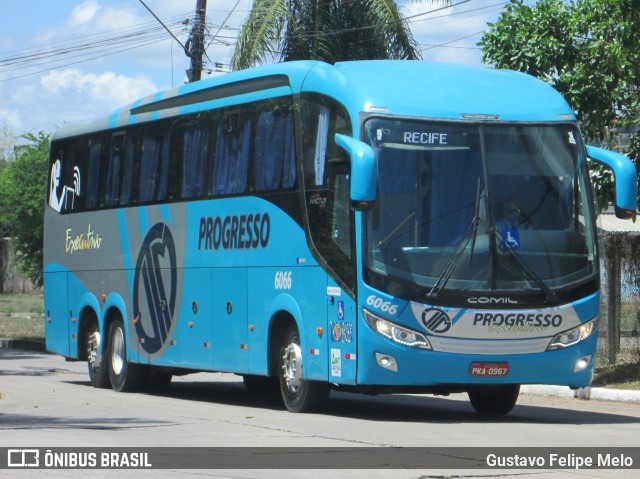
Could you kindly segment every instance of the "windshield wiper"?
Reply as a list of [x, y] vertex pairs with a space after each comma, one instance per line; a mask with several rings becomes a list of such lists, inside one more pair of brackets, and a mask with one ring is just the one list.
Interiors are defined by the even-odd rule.
[[474, 231], [473, 231], [471, 248], [469, 260], [470, 265], [474, 253], [477, 235], [478, 228], [480, 221], [480, 198], [485, 194], [484, 190], [481, 194], [480, 186], [481, 188], [480, 177], [478, 180], [476, 200], [475, 204], [474, 217], [473, 219], [476, 223], [474, 227]]
[[414, 217], [416, 213], [415, 211], [412, 211], [407, 215], [381, 240], [374, 244], [374, 249], [377, 249], [394, 237], [408, 222], [410, 220]]
[[472, 243], [469, 262], [472, 259], [479, 225], [482, 221], [479, 212], [479, 205], [480, 199], [484, 193], [480, 192], [480, 182], [479, 180], [474, 212], [474, 216], [454, 250], [448, 259], [446, 264], [431, 290], [426, 295], [427, 299], [432, 300], [437, 299], [440, 293], [447, 283], [453, 274], [468, 244]]
[[[500, 250], [507, 253], [515, 260], [516, 264], [520, 267], [520, 271], [525, 278], [534, 282], [544, 294], [547, 303], [557, 301], [557, 295], [540, 277], [528, 264], [522, 257], [522, 256], [515, 248], [509, 247], [504, 247]], [[501, 240], [502, 244], [506, 244], [506, 239], [499, 231], [494, 231]]]

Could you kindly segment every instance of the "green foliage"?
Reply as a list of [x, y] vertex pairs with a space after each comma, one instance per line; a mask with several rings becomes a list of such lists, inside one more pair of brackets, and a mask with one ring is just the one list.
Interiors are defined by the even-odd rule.
[[44, 203], [46, 192], [47, 170], [49, 151], [49, 136], [41, 132], [37, 134], [27, 134], [22, 137], [27, 143], [17, 148], [17, 159], [6, 164], [0, 177], [0, 223], [10, 227], [16, 248], [16, 258], [21, 267], [35, 285], [42, 285], [43, 275], [43, 225]]
[[[11, 159], [13, 159], [15, 145], [17, 137], [10, 127], [5, 123], [0, 130], [0, 178], [2, 178], [7, 167]], [[12, 226], [4, 223], [2, 218], [0, 215], [0, 238], [9, 237], [12, 235]]]
[[331, 63], [348, 60], [367, 59], [420, 59], [420, 52], [407, 23], [402, 17], [394, 0], [256, 0], [250, 14], [241, 30], [232, 61], [232, 69], [237, 70], [272, 61], [315, 59]]
[[479, 43], [483, 50], [483, 62], [493, 64], [499, 68], [507, 68], [525, 72], [543, 79], [551, 83], [568, 67], [572, 66], [575, 55], [570, 8], [561, 0], [542, 0], [533, 6], [525, 5], [522, 0], [514, 0], [505, 7], [497, 23], [489, 23], [489, 28]]
[[[635, 131], [640, 125], [640, 0], [576, 0], [569, 3], [562, 0], [542, 0], [530, 5], [521, 0], [513, 0], [506, 7], [497, 22], [491, 24], [479, 44], [483, 49], [483, 61], [499, 68], [507, 68], [529, 73], [546, 81], [563, 94], [575, 112], [587, 141], [609, 147], [614, 146], [615, 137], [623, 130]], [[613, 189], [612, 176], [596, 166], [592, 175], [601, 205]], [[631, 138], [626, 154], [640, 166], [640, 139], [636, 132]]]

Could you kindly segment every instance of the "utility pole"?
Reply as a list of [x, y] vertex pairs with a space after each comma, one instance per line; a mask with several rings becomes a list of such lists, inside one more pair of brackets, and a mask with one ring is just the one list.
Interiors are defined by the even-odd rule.
[[185, 48], [187, 54], [191, 60], [191, 68], [186, 71], [189, 82], [200, 81], [203, 67], [203, 57], [205, 50], [205, 20], [206, 16], [207, 0], [197, 0], [195, 22]]

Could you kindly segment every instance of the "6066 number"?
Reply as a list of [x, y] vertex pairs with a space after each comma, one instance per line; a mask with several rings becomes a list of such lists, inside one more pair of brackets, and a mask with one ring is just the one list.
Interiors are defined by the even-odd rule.
[[379, 310], [383, 312], [386, 312], [392, 315], [396, 314], [398, 310], [398, 305], [392, 303], [376, 296], [372, 295], [367, 298], [366, 304], [371, 307]]

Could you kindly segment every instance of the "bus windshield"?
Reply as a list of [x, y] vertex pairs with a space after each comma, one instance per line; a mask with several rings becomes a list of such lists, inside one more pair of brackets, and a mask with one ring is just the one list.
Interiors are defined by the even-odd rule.
[[365, 280], [378, 289], [407, 299], [435, 299], [443, 291], [543, 293], [548, 303], [555, 291], [592, 281], [597, 270], [592, 206], [583, 151], [578, 132], [573, 124], [537, 124], [440, 122], [382, 118], [371, 118], [365, 124], [366, 139], [376, 152], [378, 167], [378, 194], [375, 206], [364, 214], [365, 249]]

